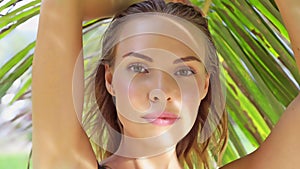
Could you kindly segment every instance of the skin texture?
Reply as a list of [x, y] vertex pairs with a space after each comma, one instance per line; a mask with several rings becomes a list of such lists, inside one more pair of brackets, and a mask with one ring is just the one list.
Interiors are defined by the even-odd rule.
[[[37, 43], [33, 65], [33, 79], [32, 83], [33, 95], [33, 167], [47, 169], [96, 169], [96, 159], [88, 139], [78, 120], [76, 113], [82, 112], [83, 92], [83, 63], [81, 54], [82, 44], [82, 34], [81, 26], [82, 20], [90, 18], [110, 16], [118, 10], [138, 1], [130, 1], [88, 0], [84, 1], [78, 0], [42, 0], [42, 4]], [[257, 151], [243, 158], [223, 167], [223, 169], [250, 169], [254, 168], [261, 169], [280, 169], [285, 168], [290, 169], [299, 168], [298, 151], [300, 148], [298, 130], [300, 127], [300, 96], [298, 95], [285, 111], [280, 121], [276, 126], [268, 138]], [[300, 36], [298, 33], [300, 29], [300, 23], [295, 19], [300, 18], [300, 2], [297, 0], [276, 0], [290, 36], [298, 67], [300, 66], [299, 56]], [[168, 163], [160, 163], [168, 160], [173, 162], [169, 168], [179, 168], [176, 158], [174, 158], [174, 151], [171, 150], [162, 156], [146, 159], [126, 159], [113, 156], [112, 161], [118, 162], [122, 162], [135, 167], [140, 168], [148, 164], [163, 165], [167, 167]], [[113, 92], [110, 87], [108, 82], [108, 91]], [[109, 82], [109, 72], [106, 77]], [[112, 164], [113, 169], [118, 167], [113, 164]], [[77, 83], [72, 83], [74, 79]]]
[[[92, 12], [87, 15], [84, 11], [89, 11], [91, 7], [81, 8], [86, 3], [90, 3], [89, 1], [71, 0], [62, 0], [58, 1], [52, 0], [43, 0], [42, 5], [37, 42], [33, 64], [33, 78], [32, 87], [33, 91], [32, 95], [33, 103], [33, 167], [47, 169], [85, 168], [87, 169], [96, 168], [96, 160], [87, 137], [80, 124], [77, 117], [76, 112], [81, 112], [83, 99], [83, 60], [80, 54], [82, 47], [82, 19], [98, 16], [108, 16], [112, 13], [116, 12], [114, 6], [109, 7], [111, 0], [101, 1], [101, 6], [98, 0], [96, 4], [91, 3], [90, 6], [98, 6], [97, 10], [102, 12]], [[123, 2], [117, 6], [128, 6], [130, 3]], [[72, 84], [73, 78], [73, 74], [77, 83]], [[78, 99], [73, 101], [73, 96]], [[112, 10], [107, 12], [107, 8]], [[72, 92], [73, 88], [77, 92]], [[76, 66], [76, 72], [73, 71]]]
[[[173, 62], [177, 60], [189, 56], [197, 56], [192, 51], [177, 40], [159, 35], [142, 35], [127, 39], [118, 44], [116, 51], [116, 62], [112, 69], [106, 66], [106, 80], [107, 88], [111, 95], [116, 96], [116, 106], [118, 111], [118, 115], [123, 127], [125, 135], [136, 138], [141, 138], [132, 144], [132, 140], [123, 139], [120, 147], [118, 153], [127, 152], [124, 154], [130, 154], [131, 149], [135, 152], [141, 150], [145, 153], [151, 156], [156, 155], [150, 159], [144, 158], [139, 160], [117, 156], [113, 156], [103, 163], [113, 168], [134, 168], [136, 164], [140, 168], [173, 168], [171, 169], [180, 168], [176, 156], [175, 145], [186, 135], [193, 125], [197, 115], [197, 110], [208, 89], [209, 76], [206, 72], [203, 64], [197, 60], [191, 60], [178, 63]], [[161, 112], [165, 111], [176, 114], [181, 118], [172, 125], [160, 126], [151, 123], [147, 123], [141, 116], [144, 112], [151, 113]], [[151, 61], [146, 59], [138, 58], [133, 55], [125, 55], [131, 51], [151, 57]], [[154, 141], [149, 141], [153, 137], [158, 139]], [[141, 144], [141, 149], [137, 147]], [[152, 98], [157, 96], [157, 99]]]
[[[116, 62], [114, 66], [114, 71], [107, 71], [112, 74], [107, 76], [114, 76], [113, 82], [108, 85], [114, 85], [114, 91], [112, 95], [116, 96], [117, 108], [120, 111], [119, 116], [124, 127], [126, 135], [127, 130], [126, 126], [132, 124], [125, 117], [130, 116], [132, 111], [143, 112], [147, 112], [152, 104], [154, 108], [149, 112], [162, 111], [159, 109], [184, 116], [183, 112], [179, 112], [182, 109], [194, 108], [188, 112], [190, 116], [196, 116], [196, 111], [200, 104], [202, 98], [206, 95], [208, 87], [208, 76], [202, 63], [195, 60], [183, 63], [172, 64], [174, 60], [188, 56], [195, 56], [195, 54], [176, 40], [157, 35], [155, 36], [145, 35], [143, 36], [135, 37], [123, 42], [118, 45], [116, 55]], [[144, 124], [146, 130], [142, 129], [139, 125], [135, 126], [134, 122], [128, 134], [132, 136], [136, 133], [135, 137], [149, 137], [158, 134], [160, 129], [163, 127]], [[122, 57], [130, 51], [141, 51], [137, 52], [153, 58], [153, 60], [151, 61], [135, 57], [132, 55]], [[149, 96], [154, 89], [159, 89], [158, 93], [154, 94], [158, 99], [156, 102]], [[181, 71], [190, 71], [186, 73], [190, 73], [193, 71], [197, 72], [196, 74], [186, 75], [183, 72], [182, 75], [175, 75]], [[141, 69], [141, 67], [150, 73], [140, 73], [131, 69]], [[133, 116], [133, 121], [143, 123], [142, 119], [135, 119]], [[129, 111], [125, 105], [132, 105], [134, 110], [129, 109]], [[181, 123], [190, 124], [193, 120]], [[157, 133], [153, 129], [153, 127], [159, 129]], [[187, 118], [182, 117], [179, 123]], [[162, 102], [162, 107], [158, 105]], [[142, 43], [135, 43], [138, 41]], [[174, 53], [168, 53], [172, 51]], [[196, 96], [201, 94], [201, 96]]]
[[[91, 149], [87, 137], [78, 122], [72, 97], [72, 77], [77, 57], [82, 58], [79, 54], [81, 49], [81, 28], [80, 1], [67, 0], [63, 1], [50, 1], [44, 0], [41, 9], [41, 14], [38, 33], [37, 46], [33, 63], [33, 81], [32, 85], [33, 91], [33, 152], [33, 168], [42, 168], [95, 168], [96, 166], [93, 160], [94, 156], [90, 153]], [[83, 89], [83, 83], [79, 83], [74, 87], [81, 90]], [[79, 93], [77, 94], [78, 102], [82, 101], [83, 95]], [[69, 22], [65, 27], [65, 22], [58, 16], [63, 16]], [[82, 76], [77, 76], [79, 81], [83, 81]], [[61, 158], [62, 153], [66, 158]], [[77, 108], [82, 109], [79, 105]], [[83, 70], [81, 65], [80, 70]], [[74, 155], [81, 154], [81, 156]], [[42, 154], [48, 154], [43, 156]]]
[[295, 57], [298, 68], [300, 68], [300, 37], [299, 39], [300, 26], [298, 18], [300, 14], [300, 1], [298, 0], [275, 0], [278, 6], [282, 17], [290, 36], [291, 42]]

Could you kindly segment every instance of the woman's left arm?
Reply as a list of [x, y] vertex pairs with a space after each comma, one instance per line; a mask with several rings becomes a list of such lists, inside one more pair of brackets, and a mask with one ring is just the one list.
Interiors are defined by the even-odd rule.
[[[241, 168], [246, 169], [300, 169], [300, 156], [299, 158], [300, 151], [300, 95], [299, 93], [298, 96], [292, 101], [283, 114], [280, 120], [264, 143], [253, 153], [241, 159], [227, 165], [221, 169], [237, 169]], [[296, 61], [297, 62], [298, 70], [300, 69], [300, 0], [275, 0], [279, 8], [282, 17], [289, 34]]]
[[[268, 138], [253, 155], [254, 163], [258, 166], [253, 168], [283, 169], [281, 168], [290, 169], [296, 169], [300, 168], [300, 157], [299, 159], [300, 147], [300, 93], [293, 101], [292, 101], [283, 114], [280, 120]], [[298, 68], [299, 71], [300, 67], [300, 4], [300, 0], [275, 0], [279, 9], [284, 22], [289, 34], [291, 41], [292, 47]]]
[[300, 1], [298, 0], [275, 0], [277, 5], [279, 9], [284, 22], [289, 34], [296, 61], [299, 70], [300, 68], [300, 22]]

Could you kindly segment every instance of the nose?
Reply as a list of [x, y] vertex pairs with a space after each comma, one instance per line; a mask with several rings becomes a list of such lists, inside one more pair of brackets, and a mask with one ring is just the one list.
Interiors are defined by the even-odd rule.
[[150, 91], [149, 96], [149, 97], [152, 102], [157, 102], [166, 100], [164, 101], [171, 101], [171, 99], [172, 101], [171, 96], [167, 96], [164, 91], [163, 91], [160, 89], [154, 89]]
[[179, 89], [178, 85], [175, 79], [168, 73], [164, 71], [160, 70], [152, 70], [151, 73], [151, 80], [152, 84], [149, 93], [149, 99], [153, 102], [159, 102], [172, 101], [176, 98], [178, 97]]

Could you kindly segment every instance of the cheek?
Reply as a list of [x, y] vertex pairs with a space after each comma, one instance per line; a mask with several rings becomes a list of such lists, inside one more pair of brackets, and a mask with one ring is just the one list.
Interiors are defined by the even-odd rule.
[[180, 83], [181, 92], [182, 98], [182, 113], [187, 113], [190, 117], [191, 119], [189, 120], [193, 120], [196, 118], [201, 101], [204, 95], [206, 94], [204, 90], [205, 82], [204, 84], [204, 79], [199, 76], [185, 81]]
[[188, 120], [188, 122], [192, 125], [195, 120], [197, 116], [198, 111], [201, 101], [197, 95], [195, 91], [193, 92], [185, 92], [187, 93], [183, 95], [182, 99], [182, 103], [181, 112], [184, 119]]
[[181, 92], [181, 96], [182, 94], [184, 104], [189, 104], [189, 102], [196, 102], [199, 104], [201, 100], [201, 96], [203, 95], [204, 84], [203, 80], [198, 77], [193, 78], [189, 79], [188, 79], [181, 82], [179, 84]]
[[208, 87], [209, 83], [207, 80], [209, 80], [207, 76], [208, 76], [205, 72], [203, 75], [199, 75], [199, 76], [200, 77], [196, 78], [200, 80], [197, 80], [198, 86], [199, 95], [201, 100], [204, 99], [207, 94]]
[[129, 97], [130, 89], [130, 78], [127, 76], [125, 76], [126, 74], [120, 71], [114, 73], [113, 86], [115, 93], [116, 105], [117, 112], [122, 113], [123, 113], [123, 116], [127, 118], [130, 118], [131, 113], [128, 113], [133, 111], [131, 105]]
[[129, 99], [131, 103], [132, 107], [138, 111], [144, 111], [148, 109], [149, 105], [147, 104], [148, 96], [148, 88], [147, 81], [140, 78], [136, 77], [132, 79], [130, 85], [129, 83], [129, 88], [128, 93]]
[[120, 99], [124, 100], [123, 99], [127, 100], [127, 95], [129, 91], [129, 86], [128, 79], [121, 76], [117, 77], [119, 78], [114, 78], [113, 83], [113, 87], [115, 91], [116, 97], [116, 99]]
[[122, 116], [120, 119], [126, 119], [126, 120], [122, 120], [125, 124], [127, 119], [128, 120], [132, 122], [141, 122], [139, 115], [142, 111], [143, 112], [149, 108], [149, 106], [147, 100], [147, 96], [146, 81], [140, 78], [137, 78], [137, 76], [132, 76], [129, 74], [123, 71], [119, 71], [117, 76], [114, 76], [114, 80], [113, 83], [115, 91], [116, 105], [117, 112]]

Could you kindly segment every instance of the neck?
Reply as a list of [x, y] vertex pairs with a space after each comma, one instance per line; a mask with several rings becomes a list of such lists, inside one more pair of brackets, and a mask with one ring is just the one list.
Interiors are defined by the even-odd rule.
[[181, 169], [179, 162], [177, 157], [175, 147], [174, 149], [159, 155], [147, 158], [143, 158], [133, 159], [133, 163], [135, 164], [136, 168], [141, 169], [147, 168], [148, 169], [155, 169], [159, 168], [164, 169]]
[[[140, 140], [136, 142], [129, 141], [126, 139], [122, 138], [118, 151], [113, 156], [109, 161], [111, 161], [111, 164], [118, 164], [110, 166], [114, 169], [117, 169], [121, 167], [123, 169], [128, 169], [126, 168], [135, 169], [158, 169], [156, 168], [165, 169], [181, 169], [176, 153], [176, 146], [171, 146], [168, 148], [159, 146], [155, 146], [157, 142], [151, 142], [151, 146], [149, 142], [144, 142]], [[145, 154], [141, 154], [143, 151]], [[126, 154], [123, 153], [126, 152]]]
[[165, 169], [183, 169], [180, 165], [177, 157], [175, 148], [173, 149], [158, 155], [152, 157], [138, 158], [131, 158], [114, 155], [111, 158], [106, 164], [112, 168], [113, 169], [120, 169], [118, 168], [127, 169], [146, 169], [144, 168], [151, 169], [158, 169], [156, 168]]

